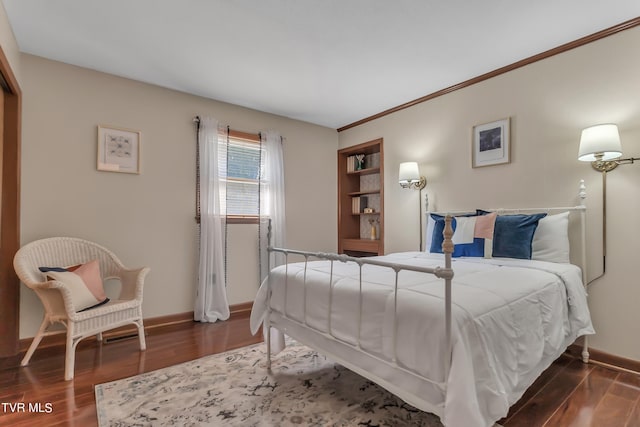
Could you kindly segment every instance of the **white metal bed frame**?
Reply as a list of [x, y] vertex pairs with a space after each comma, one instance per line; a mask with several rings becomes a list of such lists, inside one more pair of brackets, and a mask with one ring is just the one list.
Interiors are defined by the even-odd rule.
[[[304, 294], [303, 321], [299, 321], [288, 316], [285, 303], [282, 315], [276, 312], [276, 317], [280, 316], [285, 321], [310, 329], [325, 338], [357, 351], [399, 370], [440, 387], [445, 397], [447, 392], [447, 381], [451, 366], [452, 347], [451, 328], [451, 285], [454, 274], [451, 264], [454, 245], [451, 239], [453, 235], [452, 216], [470, 211], [451, 211], [445, 213], [445, 224], [443, 245], [444, 267], [416, 267], [372, 259], [354, 257], [331, 253], [305, 251], [271, 247], [271, 223], [269, 222], [267, 253], [282, 253], [285, 257], [285, 296], [287, 292], [288, 255], [304, 256], [304, 276], [303, 280]], [[445, 288], [445, 335], [447, 352], [445, 359], [444, 382], [439, 382], [420, 375], [397, 364], [397, 313], [398, 273], [403, 270], [431, 274], [443, 279]], [[332, 309], [333, 273], [334, 262], [353, 262], [359, 266], [358, 340], [355, 346], [336, 337], [331, 332], [331, 318], [329, 314], [327, 332], [317, 330], [306, 323], [306, 284], [307, 266], [310, 258], [326, 260], [331, 260], [329, 302], [328, 309], [330, 314]], [[393, 356], [391, 362], [361, 349], [360, 332], [362, 317], [362, 265], [372, 265], [390, 268], [395, 272], [393, 325]], [[579, 193], [580, 205], [570, 207], [502, 209], [486, 209], [499, 214], [511, 214], [541, 212], [551, 213], [574, 212], [579, 213], [580, 229], [580, 259], [583, 283], [586, 288], [587, 261], [586, 252], [586, 207], [584, 203], [586, 196], [584, 180], [581, 180]], [[399, 389], [380, 377], [365, 370], [334, 354], [330, 354], [315, 345], [299, 340], [304, 344], [309, 346], [322, 353], [326, 354], [340, 364], [383, 386], [415, 406], [410, 395], [403, 394]], [[267, 368], [271, 370], [271, 333], [273, 312], [270, 303], [272, 294], [271, 283], [271, 273], [267, 279], [267, 309], [263, 324], [267, 349]], [[585, 364], [589, 362], [588, 340], [585, 334], [583, 344], [582, 359]], [[439, 414], [439, 408], [434, 405], [428, 408], [422, 405], [421, 409]], [[292, 338], [298, 338], [292, 334]]]

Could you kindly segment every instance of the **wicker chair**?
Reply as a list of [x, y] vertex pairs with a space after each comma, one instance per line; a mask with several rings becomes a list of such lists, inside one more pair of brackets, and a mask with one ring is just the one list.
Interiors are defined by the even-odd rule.
[[[126, 269], [116, 256], [109, 250], [99, 245], [82, 239], [67, 237], [53, 237], [32, 242], [22, 247], [14, 256], [14, 268], [21, 281], [27, 286], [36, 292], [44, 307], [44, 318], [38, 332], [21, 362], [21, 366], [26, 366], [42, 338], [59, 332], [49, 332], [48, 328], [55, 323], [60, 323], [66, 327], [65, 380], [70, 380], [74, 377], [75, 349], [81, 339], [97, 334], [97, 340], [102, 341], [102, 332], [129, 324], [133, 324], [137, 327], [141, 352], [146, 348], [141, 305], [143, 297], [143, 283], [149, 268], [145, 267], [133, 270]], [[42, 266], [58, 266], [63, 267], [85, 263], [98, 258], [103, 281], [114, 278], [119, 279], [121, 283], [121, 290], [118, 298], [98, 307], [76, 313], [69, 289], [61, 282], [54, 280], [45, 281], [45, 276], [38, 269]]]

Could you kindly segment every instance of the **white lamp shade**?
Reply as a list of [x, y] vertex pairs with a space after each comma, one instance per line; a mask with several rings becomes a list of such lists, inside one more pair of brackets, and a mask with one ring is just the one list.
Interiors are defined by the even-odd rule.
[[399, 171], [399, 182], [403, 183], [420, 182], [420, 177], [419, 170], [417, 162], [404, 162], [400, 164]]
[[595, 154], [603, 153], [602, 161], [607, 161], [619, 158], [622, 154], [621, 144], [619, 135], [617, 125], [613, 124], [603, 124], [590, 127], [583, 130], [581, 136], [578, 159], [581, 161], [587, 161], [592, 162], [598, 160]]

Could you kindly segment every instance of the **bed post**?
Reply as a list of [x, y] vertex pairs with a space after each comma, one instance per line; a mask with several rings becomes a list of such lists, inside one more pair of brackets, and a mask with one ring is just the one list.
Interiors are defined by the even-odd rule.
[[[585, 201], [587, 196], [585, 182], [581, 178], [580, 182], [578, 195], [581, 209], [580, 212], [581, 234], [581, 246], [582, 278], [585, 291], [587, 287], [587, 259], [586, 236], [586, 206]], [[589, 362], [588, 336], [584, 335], [583, 339], [582, 360], [585, 364]]]
[[267, 306], [267, 310], [265, 318], [263, 322], [264, 332], [264, 336], [266, 341], [267, 361], [267, 369], [271, 371], [271, 328], [270, 324], [271, 306], [271, 284], [270, 286], [271, 273], [270, 269], [271, 263], [270, 263], [272, 251], [271, 250], [272, 224], [271, 219], [268, 220], [267, 237]]
[[[445, 360], [445, 382], [447, 381], [449, 374], [451, 362], [452, 352], [451, 323], [451, 312], [452, 306], [451, 289], [452, 275], [445, 276], [445, 311], [446, 333], [447, 356]], [[454, 232], [452, 226], [452, 218], [450, 215], [446, 215], [445, 220], [445, 225], [443, 233], [444, 238], [442, 248], [445, 258], [445, 268], [450, 271], [452, 262], [451, 259], [454, 249], [454, 245], [452, 241], [452, 237]]]

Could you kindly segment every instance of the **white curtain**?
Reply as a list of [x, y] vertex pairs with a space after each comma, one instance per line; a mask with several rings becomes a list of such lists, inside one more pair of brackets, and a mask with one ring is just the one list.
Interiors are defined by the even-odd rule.
[[[274, 253], [270, 255], [267, 253], [268, 237], [267, 237], [269, 222], [271, 222], [271, 246], [285, 248], [286, 244], [285, 223], [286, 225], [285, 208], [284, 165], [283, 156], [282, 137], [276, 132], [269, 131], [261, 133], [261, 147], [262, 145], [260, 188], [259, 252], [260, 276], [260, 281], [264, 280], [270, 269], [285, 262], [284, 254]], [[276, 329], [271, 329], [272, 352], [276, 353], [284, 349], [285, 343], [284, 334]], [[267, 330], [262, 330], [265, 335]]]
[[219, 127], [218, 121], [212, 118], [200, 118], [198, 136], [198, 142], [200, 162], [200, 246], [198, 278], [198, 282], [194, 312], [194, 320], [204, 322], [211, 322], [228, 319], [230, 314], [226, 291], [226, 205], [225, 201], [226, 193], [226, 180], [219, 177], [226, 177], [226, 150], [220, 150], [219, 146], [226, 143], [228, 132], [226, 128]]
[[286, 247], [286, 241], [285, 226], [286, 222], [285, 209], [284, 167], [282, 139], [278, 133], [271, 131], [261, 133], [262, 156], [261, 161], [260, 200], [260, 276], [261, 281], [265, 278], [271, 268], [284, 263], [284, 255], [276, 252], [269, 257], [266, 251], [268, 240], [267, 236], [269, 220], [271, 221], [271, 246], [282, 248]]

